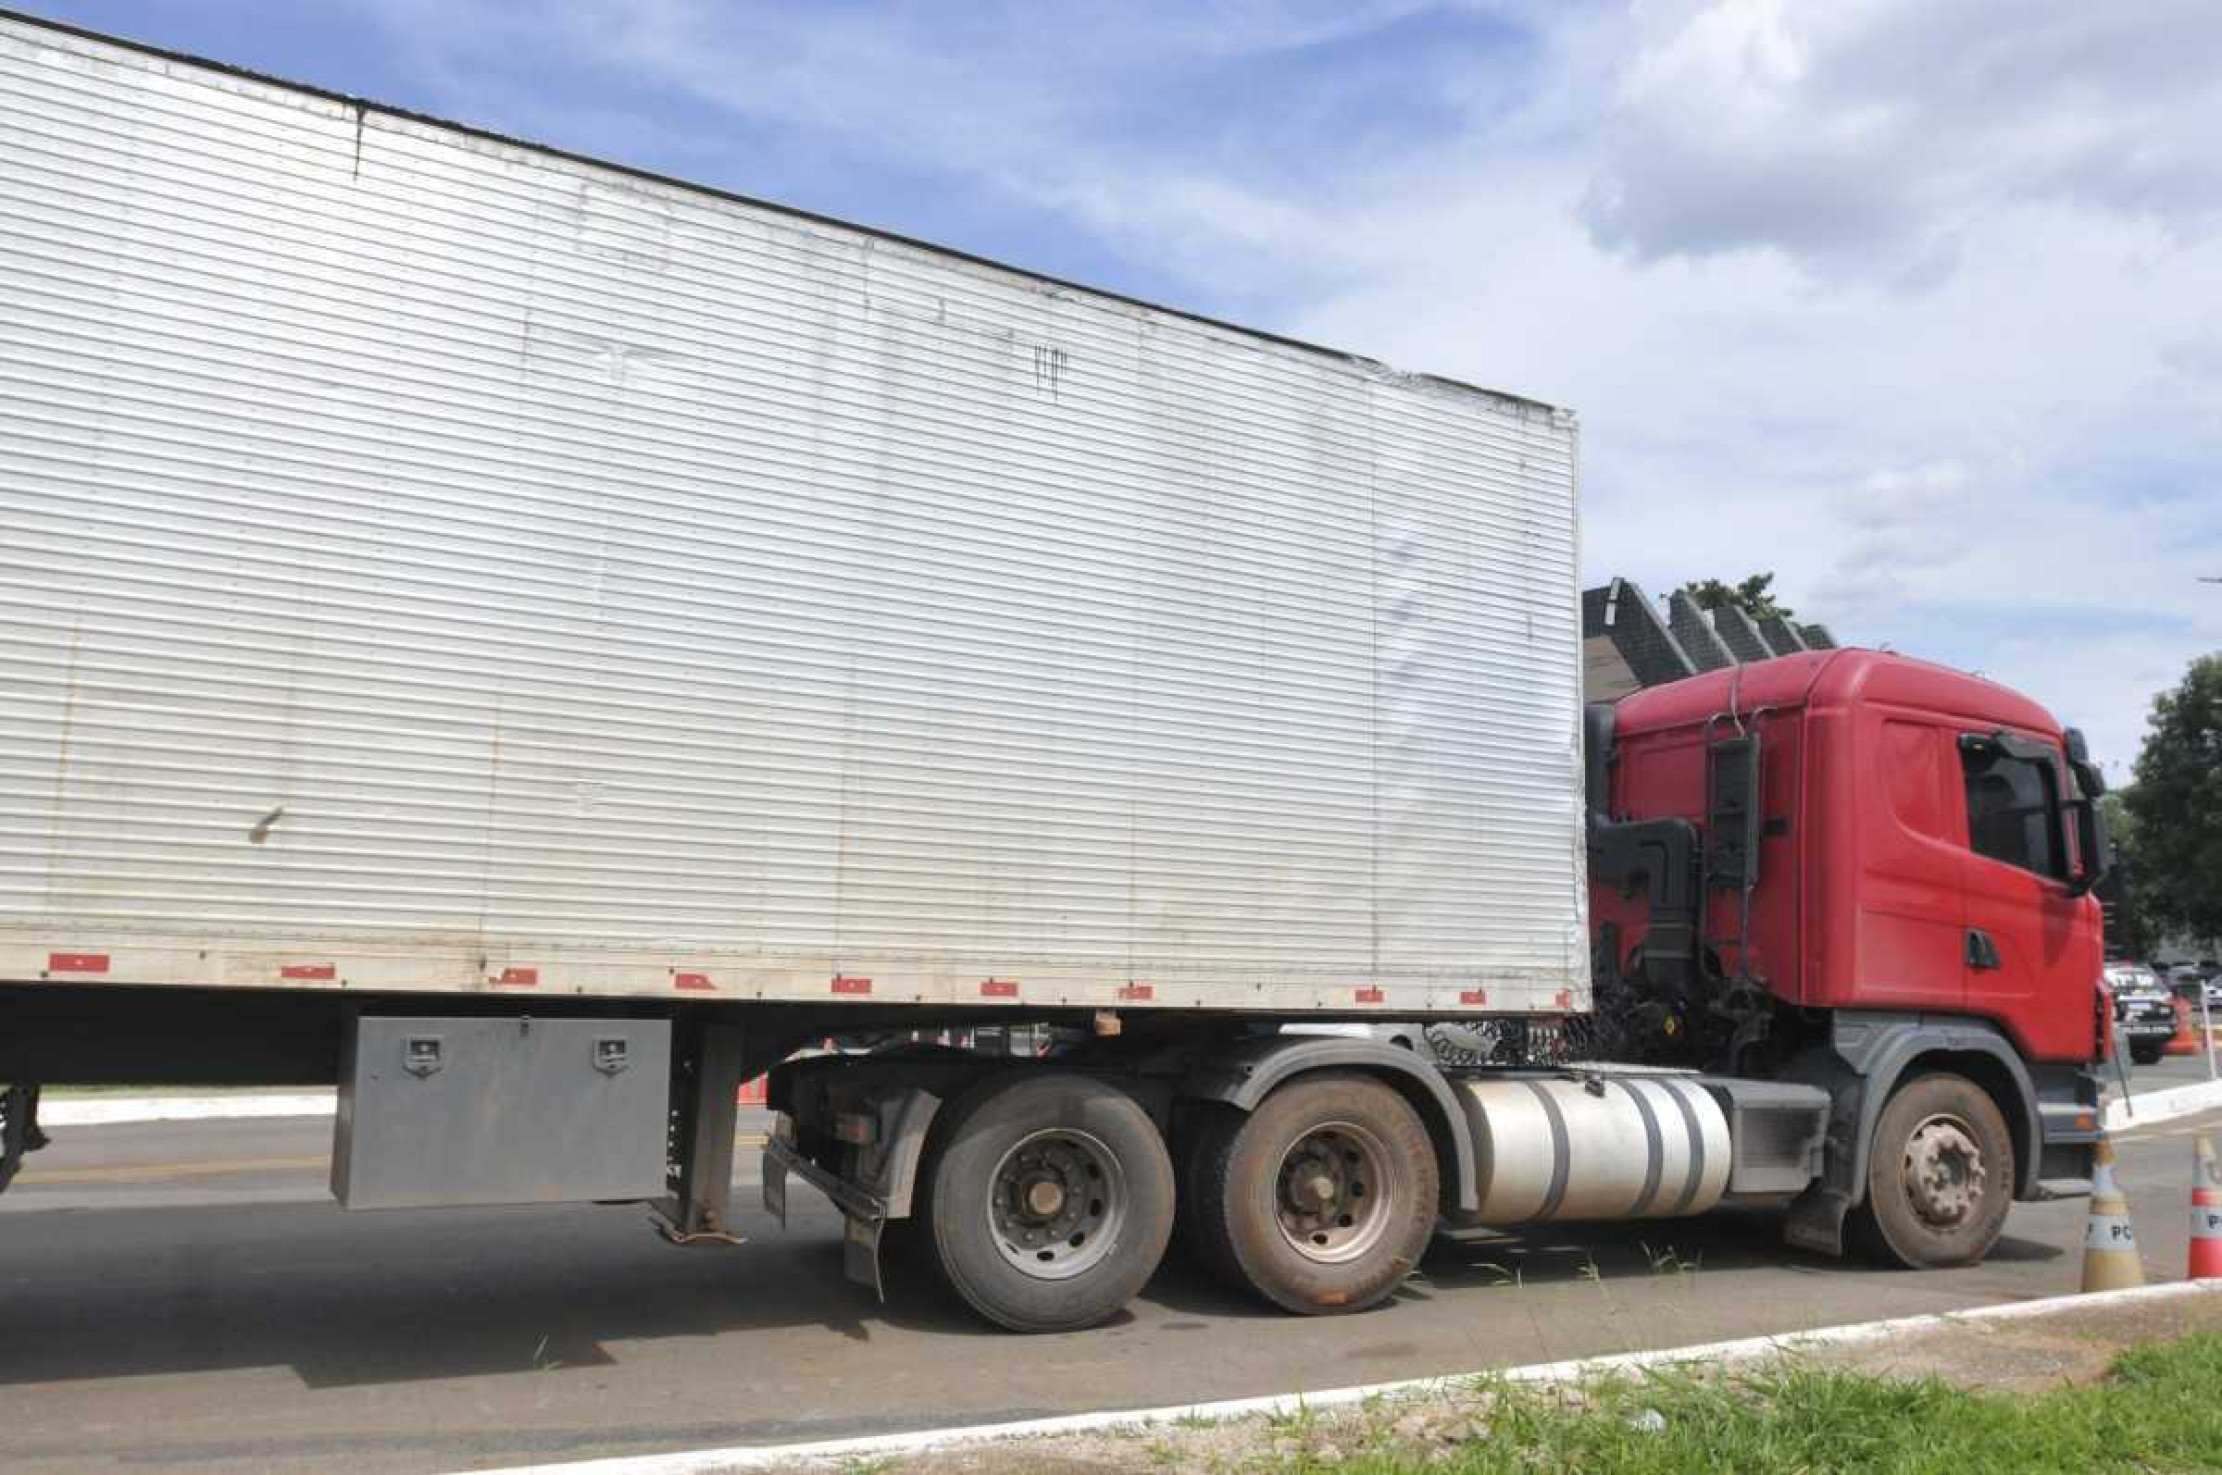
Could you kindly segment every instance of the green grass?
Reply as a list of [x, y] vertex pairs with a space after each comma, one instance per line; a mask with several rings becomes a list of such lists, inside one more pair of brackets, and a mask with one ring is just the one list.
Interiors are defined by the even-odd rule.
[[2222, 1470], [2222, 1335], [2200, 1335], [2128, 1351], [2102, 1382], [2025, 1396], [1972, 1392], [1938, 1380], [1900, 1381], [1805, 1366], [1715, 1379], [1672, 1371], [1594, 1384], [1576, 1393], [1483, 1382], [1458, 1406], [1432, 1410], [1427, 1422], [1450, 1437], [1414, 1437], [1412, 1421], [1389, 1412], [1367, 1419], [1367, 1430], [1344, 1429], [1324, 1435], [1333, 1451], [1280, 1448], [1251, 1469], [1357, 1475], [1494, 1475], [1498, 1472], [1609, 1472], [1613, 1475], [1697, 1475], [1701, 1472], [1948, 1472], [1952, 1475]]

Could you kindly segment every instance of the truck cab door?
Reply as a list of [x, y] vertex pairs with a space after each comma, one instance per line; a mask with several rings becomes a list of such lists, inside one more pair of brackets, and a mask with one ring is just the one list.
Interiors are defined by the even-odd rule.
[[1998, 1021], [2035, 1056], [2079, 1058], [2088, 1053], [2092, 991], [2098, 965], [2082, 915], [2089, 901], [2072, 890], [2073, 862], [2062, 814], [2066, 773], [2056, 743], [2027, 735], [1996, 731], [1962, 734], [1959, 743], [1967, 824], [1962, 961], [1966, 1010]]

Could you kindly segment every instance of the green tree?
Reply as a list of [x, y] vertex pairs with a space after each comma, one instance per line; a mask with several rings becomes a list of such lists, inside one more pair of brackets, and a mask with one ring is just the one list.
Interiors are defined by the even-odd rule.
[[2155, 697], [2144, 746], [2134, 766], [2135, 782], [2123, 794], [2134, 846], [2134, 883], [2144, 917], [2156, 930], [2203, 939], [2222, 937], [2222, 651], [2194, 659], [2180, 685]]
[[2150, 957], [2161, 940], [2147, 913], [2138, 848], [2138, 826], [2126, 790], [2115, 789], [2103, 795], [2099, 802], [2113, 850], [2113, 867], [2098, 889], [2107, 914], [2107, 940], [2110, 954], [2142, 960]]
[[1772, 591], [1774, 575], [1771, 571], [1756, 573], [1733, 585], [1714, 578], [1686, 583], [1681, 589], [1701, 608], [1711, 610], [1732, 606], [1740, 609], [1755, 621], [1778, 617], [1786, 621], [1794, 621], [1794, 612], [1776, 599]]

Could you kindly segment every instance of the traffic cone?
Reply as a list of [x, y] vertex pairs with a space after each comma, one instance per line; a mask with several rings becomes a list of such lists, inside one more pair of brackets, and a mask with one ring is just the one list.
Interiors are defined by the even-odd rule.
[[2202, 1134], [2194, 1139], [2194, 1163], [2187, 1279], [2222, 1279], [2222, 1169], [2209, 1136]]
[[2083, 1261], [2081, 1289], [2086, 1292], [2137, 1287], [2145, 1281], [2127, 1204], [2114, 1175], [2114, 1155], [2110, 1140], [2102, 1135], [2095, 1146], [2093, 1179]]
[[2164, 1053], [2170, 1055], [2188, 1055], [2198, 1053], [2202, 1048], [2202, 1044], [2192, 1023], [2192, 1009], [2188, 1001], [2178, 995], [2172, 1002], [2176, 1023], [2176, 1032], [2164, 1046]]

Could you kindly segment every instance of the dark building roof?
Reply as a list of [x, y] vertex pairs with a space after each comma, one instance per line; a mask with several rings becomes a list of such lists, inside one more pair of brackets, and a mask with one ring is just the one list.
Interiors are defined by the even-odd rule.
[[1608, 584], [1582, 592], [1585, 699], [1594, 701], [1611, 700], [1632, 691], [1684, 678], [1698, 669], [1673, 636], [1650, 599], [1631, 581], [1616, 578]]
[[1706, 614], [1685, 591], [1677, 590], [1668, 598], [1668, 628], [1699, 671], [1717, 670], [1734, 663], [1735, 659], [1713, 628]]

